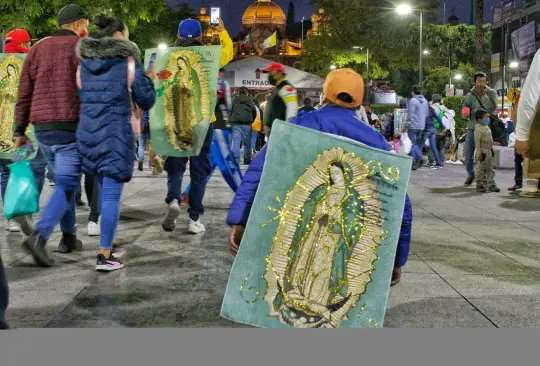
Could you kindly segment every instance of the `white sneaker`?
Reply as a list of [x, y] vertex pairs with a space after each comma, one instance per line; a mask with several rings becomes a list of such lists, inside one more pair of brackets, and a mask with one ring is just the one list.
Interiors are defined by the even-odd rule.
[[55, 182], [53, 181], [49, 181], [49, 185], [50, 187], [54, 187], [55, 186]]
[[91, 222], [88, 223], [88, 236], [100, 236], [100, 226], [98, 223], [89, 221]]
[[7, 221], [7, 222], [5, 227], [8, 232], [21, 232], [21, 228], [19, 226], [15, 221], [11, 220]]
[[197, 234], [205, 232], [205, 226], [202, 224], [201, 219], [200, 217], [197, 221], [190, 219], [188, 226], [188, 233], [195, 234]]
[[174, 231], [176, 224], [177, 219], [180, 214], [180, 208], [179, 204], [177, 200], [173, 200], [169, 205], [169, 207], [166, 214], [164, 221], [163, 219], [162, 227], [165, 231], [170, 232]]

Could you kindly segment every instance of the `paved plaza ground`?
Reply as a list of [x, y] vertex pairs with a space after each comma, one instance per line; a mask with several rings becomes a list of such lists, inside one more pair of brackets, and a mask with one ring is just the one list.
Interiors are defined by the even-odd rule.
[[[127, 250], [124, 270], [106, 274], [93, 271], [100, 238], [88, 238], [86, 226], [88, 213], [86, 207], [78, 210], [79, 235], [85, 246], [85, 252], [65, 255], [53, 254], [58, 264], [52, 268], [39, 268], [34, 265], [31, 258], [20, 250], [22, 235], [0, 231], [0, 250], [6, 268], [10, 289], [10, 306], [6, 315], [11, 326], [19, 328], [63, 327], [243, 327], [220, 318], [219, 312], [233, 258], [227, 247], [228, 228], [224, 222], [233, 194], [218, 173], [210, 182], [205, 200], [207, 211], [204, 220], [208, 231], [203, 235], [192, 236], [185, 233], [188, 215], [182, 215], [175, 233], [167, 233], [162, 230], [161, 221], [165, 210], [166, 176], [152, 177], [148, 171], [137, 172], [134, 179], [124, 190], [118, 236]], [[503, 192], [499, 194], [477, 194], [475, 189], [462, 187], [465, 175], [463, 166], [449, 166], [440, 171], [420, 170], [412, 173], [409, 191], [414, 207], [412, 251], [400, 285], [391, 289], [384, 327], [540, 327], [540, 199], [528, 199], [507, 193], [506, 188], [513, 184], [513, 171], [498, 171], [496, 179]], [[49, 245], [52, 250], [57, 247], [60, 233], [56, 232]], [[48, 186], [42, 198], [44, 203], [51, 191]]]

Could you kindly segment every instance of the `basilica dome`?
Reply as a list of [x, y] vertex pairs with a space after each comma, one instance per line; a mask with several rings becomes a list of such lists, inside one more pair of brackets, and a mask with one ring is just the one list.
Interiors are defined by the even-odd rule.
[[264, 25], [262, 24], [278, 25], [280, 26], [285, 25], [286, 20], [286, 16], [280, 7], [276, 4], [270, 0], [258, 0], [247, 8], [243, 14], [242, 21], [243, 25], [247, 26], [252, 25]]

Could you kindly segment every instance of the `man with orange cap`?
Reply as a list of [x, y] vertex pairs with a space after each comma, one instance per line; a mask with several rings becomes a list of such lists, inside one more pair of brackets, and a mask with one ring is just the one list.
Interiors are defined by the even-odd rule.
[[[350, 69], [338, 69], [330, 73], [327, 77], [323, 87], [323, 91], [325, 98], [323, 107], [316, 111], [299, 116], [289, 121], [294, 124], [330, 134], [345, 137], [382, 150], [391, 151], [391, 147], [384, 137], [369, 126], [361, 122], [357, 113], [361, 106], [364, 93], [364, 81], [359, 74]], [[231, 205], [227, 219], [227, 223], [233, 227], [229, 237], [229, 247], [235, 255], [239, 247], [261, 177], [265, 160], [267, 147], [265, 146], [255, 158], [249, 167]], [[406, 199], [394, 270], [392, 276], [392, 285], [399, 283], [401, 278], [401, 269], [407, 261], [410, 246], [412, 222], [412, 206], [408, 195]]]

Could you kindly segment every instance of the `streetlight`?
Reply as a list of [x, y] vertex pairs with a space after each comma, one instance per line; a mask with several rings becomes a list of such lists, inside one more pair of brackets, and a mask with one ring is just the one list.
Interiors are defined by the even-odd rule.
[[518, 68], [519, 64], [517, 61], [512, 61], [511, 63], [510, 61], [509, 67], [513, 69], [514, 69]]
[[[366, 89], [365, 98], [366, 96], [369, 101], [369, 94], [370, 88], [369, 90], [370, 85], [370, 81], [369, 70], [370, 72], [369, 65], [369, 60], [370, 56], [369, 49], [368, 47], [366, 50], [366, 72], [365, 87]], [[352, 48], [356, 50], [360, 49], [361, 51], [362, 47], [360, 46], [353, 46]]]
[[[423, 62], [422, 58], [425, 51], [423, 51], [423, 10], [419, 10], [420, 14], [420, 30], [419, 61], [419, 84], [422, 88], [423, 78]], [[396, 12], [400, 15], [404, 16], [412, 13], [414, 9], [408, 4], [399, 4], [396, 8]]]
[[430, 51], [429, 53], [429, 50], [424, 50], [423, 53], [425, 55], [429, 55]]
[[401, 15], [406, 15], [411, 14], [413, 10], [411, 6], [408, 4], [399, 4], [396, 8], [397, 13]]
[[457, 80], [461, 80], [462, 79], [462, 75], [460, 74], [456, 74], [458, 75], [455, 75], [454, 79]]
[[160, 43], [158, 46], [159, 49], [164, 50], [168, 48], [167, 44], [164, 43]]

